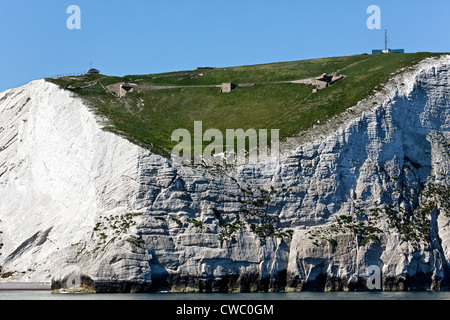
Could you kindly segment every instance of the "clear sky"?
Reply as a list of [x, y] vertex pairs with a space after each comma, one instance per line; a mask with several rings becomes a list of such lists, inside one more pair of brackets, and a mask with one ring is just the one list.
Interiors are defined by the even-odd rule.
[[[199, 66], [223, 67], [357, 54], [384, 48], [384, 29], [388, 29], [390, 36], [389, 48], [403, 48], [408, 52], [428, 51], [433, 52], [450, 52], [450, 0], [324, 0], [320, 1], [302, 0], [127, 0], [0, 0], [0, 91], [25, 84], [32, 80], [55, 75], [81, 72], [89, 69], [91, 63], [104, 74], [121, 76], [129, 74], [142, 74], [194, 69]], [[381, 30], [371, 30], [367, 28], [366, 22], [370, 15], [366, 12], [369, 5], [378, 5], [381, 10]], [[81, 11], [81, 30], [67, 28], [68, 13], [67, 8], [71, 5], [77, 5]]]

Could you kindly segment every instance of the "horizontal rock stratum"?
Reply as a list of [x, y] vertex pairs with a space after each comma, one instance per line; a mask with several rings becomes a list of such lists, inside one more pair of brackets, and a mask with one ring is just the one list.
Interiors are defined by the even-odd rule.
[[240, 166], [229, 169], [173, 166], [170, 160], [136, 145], [120, 136], [102, 129], [107, 121], [96, 116], [81, 98], [42, 79], [0, 94], [0, 261], [2, 281], [51, 282], [54, 289], [68, 288], [72, 284], [97, 292], [149, 292], [159, 290], [216, 292], [300, 290], [365, 290], [369, 267], [375, 265], [381, 267], [382, 289], [389, 290], [449, 289], [450, 228], [449, 193], [450, 147], [450, 56], [425, 60], [392, 78], [382, 91], [354, 106], [338, 117], [286, 141], [280, 161], [252, 166]]

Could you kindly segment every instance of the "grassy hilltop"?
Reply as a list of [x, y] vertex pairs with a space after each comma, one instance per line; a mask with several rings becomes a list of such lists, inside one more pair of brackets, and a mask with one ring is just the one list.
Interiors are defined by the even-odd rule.
[[[102, 75], [85, 75], [77, 77], [66, 77], [47, 80], [69, 89], [87, 101], [96, 113], [109, 118], [110, 125], [107, 129], [124, 135], [132, 141], [163, 155], [168, 155], [176, 142], [170, 141], [173, 130], [180, 128], [188, 129], [192, 134], [194, 121], [203, 121], [203, 129], [216, 128], [225, 133], [225, 129], [280, 129], [280, 139], [286, 138], [344, 111], [380, 88], [389, 79], [390, 75], [405, 67], [412, 66], [426, 58], [441, 55], [430, 53], [415, 53], [413, 54], [394, 54], [360, 55], [246, 66], [142, 75], [131, 75], [123, 77], [114, 77]], [[135, 93], [128, 93], [126, 99], [116, 98], [103, 87], [119, 82], [130, 82], [138, 84], [169, 85], [217, 85], [224, 82], [243, 83], [258, 83], [252, 87], [240, 87], [229, 93], [220, 93], [220, 88], [210, 87], [191, 87]], [[345, 75], [345, 78], [334, 85], [313, 94], [312, 87], [304, 84], [280, 83], [272, 83], [279, 81], [290, 81], [320, 76], [324, 73]]]

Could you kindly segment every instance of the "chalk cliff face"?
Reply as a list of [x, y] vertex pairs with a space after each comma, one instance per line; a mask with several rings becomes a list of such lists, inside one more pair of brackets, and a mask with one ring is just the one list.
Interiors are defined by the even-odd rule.
[[0, 263], [3, 281], [52, 281], [55, 289], [80, 284], [99, 292], [119, 292], [165, 290], [183, 291], [348, 290], [365, 289], [369, 265], [381, 267], [383, 289], [443, 289], [449, 287], [450, 229], [449, 193], [450, 148], [450, 56], [428, 60], [393, 77], [383, 90], [334, 119], [286, 142], [279, 161], [229, 168], [177, 167], [169, 160], [133, 144], [118, 135], [102, 130], [105, 120], [97, 117], [83, 101], [69, 92], [42, 80], [0, 94]]

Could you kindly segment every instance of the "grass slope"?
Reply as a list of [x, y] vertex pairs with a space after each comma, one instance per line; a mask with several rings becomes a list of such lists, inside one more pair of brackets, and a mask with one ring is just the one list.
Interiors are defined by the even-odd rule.
[[[48, 80], [65, 88], [69, 86], [78, 87], [97, 82], [98, 83], [84, 88], [70, 89], [88, 102], [96, 113], [109, 119], [110, 125], [107, 129], [124, 135], [132, 141], [163, 155], [168, 155], [176, 143], [170, 140], [172, 132], [179, 128], [189, 129], [192, 134], [194, 121], [203, 121], [203, 129], [216, 128], [225, 133], [225, 129], [280, 129], [280, 139], [286, 138], [344, 111], [377, 90], [389, 79], [390, 75], [402, 68], [412, 66], [426, 58], [441, 55], [429, 53], [361, 55], [247, 66], [143, 75], [131, 75], [123, 77], [112, 77], [101, 75], [86, 75], [78, 77], [66, 77]], [[168, 85], [212, 85], [224, 82], [243, 83], [258, 83], [253, 87], [240, 87], [228, 94], [221, 94], [219, 88], [203, 87], [194, 87], [133, 93], [129, 93], [126, 99], [118, 99], [105, 90], [104, 86], [122, 81], [143, 84]], [[346, 75], [344, 79], [332, 86], [312, 95], [312, 86], [287, 83], [268, 83], [271, 82], [295, 80], [319, 76], [324, 73]]]

